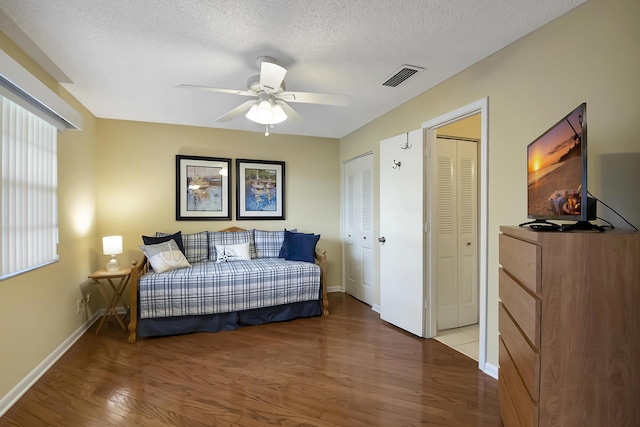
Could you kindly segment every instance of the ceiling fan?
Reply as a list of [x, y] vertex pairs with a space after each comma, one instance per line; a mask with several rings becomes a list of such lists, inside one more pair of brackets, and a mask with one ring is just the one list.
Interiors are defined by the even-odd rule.
[[217, 122], [226, 122], [242, 114], [252, 121], [266, 126], [266, 135], [268, 135], [268, 128], [285, 120], [289, 117], [300, 118], [300, 115], [287, 103], [301, 103], [340, 106], [348, 106], [352, 99], [347, 95], [287, 91], [284, 80], [287, 70], [276, 63], [274, 58], [266, 56], [257, 57], [257, 64], [260, 69], [260, 74], [250, 77], [247, 82], [247, 90], [240, 90], [184, 84], [177, 85], [178, 88], [186, 88], [203, 90], [222, 93], [229, 93], [254, 98], [243, 103], [216, 119]]

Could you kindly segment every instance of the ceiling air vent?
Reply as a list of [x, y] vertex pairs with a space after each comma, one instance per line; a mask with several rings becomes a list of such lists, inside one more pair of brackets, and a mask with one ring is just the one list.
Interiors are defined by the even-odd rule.
[[420, 73], [425, 68], [404, 64], [391, 75], [383, 84], [385, 86], [396, 87], [414, 75]]

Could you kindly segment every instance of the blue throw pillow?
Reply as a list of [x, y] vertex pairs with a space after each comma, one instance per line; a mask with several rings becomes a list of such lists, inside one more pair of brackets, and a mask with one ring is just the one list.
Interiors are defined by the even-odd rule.
[[186, 256], [182, 238], [181, 231], [174, 233], [176, 234], [161, 236], [163, 237], [141, 236], [145, 246], [146, 245], [152, 245], [167, 242], [171, 240], [174, 240], [181, 252]]
[[315, 262], [315, 251], [316, 245], [321, 235], [299, 233], [295, 233], [285, 230], [284, 234], [284, 238], [280, 252], [279, 257], [287, 260], [296, 261], [301, 261], [313, 263]]

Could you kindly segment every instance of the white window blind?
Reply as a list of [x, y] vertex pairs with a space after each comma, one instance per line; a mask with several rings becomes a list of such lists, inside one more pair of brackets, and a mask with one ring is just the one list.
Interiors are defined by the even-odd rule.
[[57, 128], [7, 98], [2, 97], [0, 129], [2, 137], [2, 148], [0, 154], [0, 161], [2, 169], [2, 184], [0, 188], [1, 216], [1, 225], [0, 255], [1, 261], [0, 278], [8, 277], [57, 261], [58, 226], [57, 191]]

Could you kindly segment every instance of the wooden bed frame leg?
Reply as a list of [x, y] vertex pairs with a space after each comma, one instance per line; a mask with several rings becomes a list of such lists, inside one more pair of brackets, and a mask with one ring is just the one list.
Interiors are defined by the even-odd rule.
[[329, 303], [326, 288], [327, 287], [323, 288], [323, 315], [325, 316], [329, 316], [329, 309], [328, 311]]
[[138, 280], [141, 274], [141, 271], [144, 267], [146, 260], [143, 260], [140, 267], [135, 259], [131, 263], [130, 290], [130, 310], [129, 317], [130, 319], [128, 327], [129, 334], [128, 339], [128, 343], [135, 343], [137, 339], [136, 333], [137, 327], [138, 286]]
[[321, 275], [322, 297], [322, 304], [323, 316], [329, 316], [329, 311], [328, 309], [329, 305], [328, 296], [326, 283], [327, 273], [327, 266], [326, 251], [322, 250], [320, 254], [316, 252], [316, 260], [319, 265], [321, 269]]

